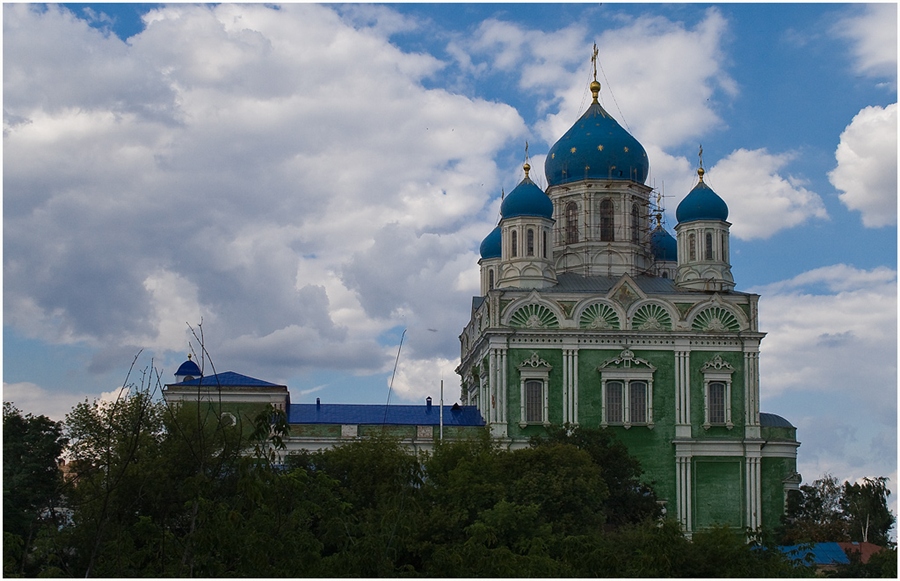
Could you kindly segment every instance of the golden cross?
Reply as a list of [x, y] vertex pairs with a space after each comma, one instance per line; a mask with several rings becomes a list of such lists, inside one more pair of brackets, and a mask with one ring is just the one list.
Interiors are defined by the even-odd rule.
[[595, 82], [597, 79], [597, 66], [598, 48], [595, 42], [593, 45], [592, 63], [593, 67], [593, 75]]

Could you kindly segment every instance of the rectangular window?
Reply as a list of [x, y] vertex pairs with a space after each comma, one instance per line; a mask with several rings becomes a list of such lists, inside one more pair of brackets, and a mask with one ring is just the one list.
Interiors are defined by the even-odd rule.
[[606, 421], [609, 423], [624, 423], [624, 411], [623, 407], [624, 399], [623, 395], [624, 389], [624, 383], [617, 381], [610, 381], [606, 383]]
[[709, 416], [708, 420], [710, 424], [725, 424], [726, 420], [725, 398], [726, 388], [725, 384], [721, 382], [712, 382], [708, 384], [708, 408]]
[[525, 382], [525, 396], [526, 400], [525, 411], [525, 422], [543, 422], [543, 382], [538, 380], [529, 380]]
[[631, 381], [629, 387], [629, 391], [630, 423], [635, 424], [640, 424], [647, 423], [647, 383], [642, 381]]
[[526, 256], [534, 256], [535, 252], [534, 246], [535, 242], [534, 237], [534, 232], [532, 229], [528, 229], [526, 235]]

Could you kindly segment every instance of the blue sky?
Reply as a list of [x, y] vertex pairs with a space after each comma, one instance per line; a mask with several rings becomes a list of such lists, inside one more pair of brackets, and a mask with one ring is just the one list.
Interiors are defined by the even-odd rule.
[[534, 168], [542, 168], [546, 151], [577, 119], [589, 102], [591, 46], [599, 44], [601, 102], [648, 150], [651, 184], [664, 195], [667, 228], [674, 229], [674, 209], [696, 180], [698, 146], [703, 144], [706, 181], [730, 205], [732, 269], [739, 290], [760, 293], [762, 410], [783, 415], [799, 428], [801, 473], [808, 482], [828, 472], [844, 480], [885, 474], [896, 484], [897, 46], [897, 16], [894, 4], [603, 4], [183, 5], [124, 4], [4, 5], [4, 397], [26, 410], [61, 419], [75, 402], [113, 394], [139, 350], [138, 369], [155, 364], [167, 380], [195, 342], [187, 325], [201, 322], [214, 367], [289, 385], [293, 401], [384, 403], [401, 333], [407, 329], [391, 401], [421, 401], [445, 381], [447, 400], [458, 396], [458, 338], [478, 288], [477, 246], [496, 223], [501, 192], [519, 183], [526, 140]]

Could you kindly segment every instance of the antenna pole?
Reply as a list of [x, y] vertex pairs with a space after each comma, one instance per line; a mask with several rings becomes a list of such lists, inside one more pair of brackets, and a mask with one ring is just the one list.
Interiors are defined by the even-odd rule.
[[397, 356], [396, 357], [388, 392], [387, 402], [386, 402], [384, 415], [383, 422], [383, 426], [386, 422], [386, 419], [388, 411], [388, 407], [390, 402], [394, 377], [395, 377], [404, 338], [407, 329], [404, 329], [400, 339]]

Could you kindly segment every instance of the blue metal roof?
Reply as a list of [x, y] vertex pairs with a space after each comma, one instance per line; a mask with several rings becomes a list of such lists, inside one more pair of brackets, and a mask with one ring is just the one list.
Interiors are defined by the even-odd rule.
[[651, 233], [650, 240], [651, 250], [655, 259], [659, 261], [666, 261], [677, 262], [677, 240], [670, 234], [659, 224], [656, 229]]
[[285, 386], [268, 382], [233, 372], [230, 371], [214, 375], [181, 382], [173, 385], [182, 386], [230, 387], [285, 387]]
[[549, 197], [530, 178], [526, 177], [504, 198], [500, 210], [503, 219], [524, 216], [533, 216], [550, 219], [553, 213], [553, 204]]
[[486, 259], [501, 258], [501, 230], [500, 226], [496, 226], [485, 238], [481, 244], [480, 249], [480, 254], [482, 259]]
[[545, 172], [548, 185], [552, 186], [587, 179], [629, 180], [644, 183], [649, 172], [649, 162], [644, 147], [605, 111], [598, 101], [594, 100], [585, 113], [549, 150], [545, 163]]
[[728, 208], [726, 203], [707, 185], [702, 180], [698, 183], [676, 208], [676, 218], [679, 224], [702, 220], [709, 220], [726, 221], [728, 216]]
[[181, 364], [175, 373], [175, 376], [184, 376], [188, 375], [193, 376], [198, 376], [202, 375], [201, 371], [197, 364], [189, 358], [188, 360]]
[[[403, 425], [430, 425], [437, 426], [441, 423], [439, 406], [415, 405], [341, 404], [290, 404], [288, 419], [290, 424], [326, 424]], [[482, 426], [486, 424], [475, 406], [448, 406], [444, 405], [443, 422], [445, 426]]]
[[798, 545], [780, 546], [779, 549], [793, 559], [798, 560], [805, 560], [807, 555], [811, 555], [813, 564], [818, 565], [828, 565], [849, 564], [850, 562], [846, 554], [837, 542], [821, 542], [808, 545]]
[[764, 413], [760, 412], [760, 427], [767, 427], [790, 428], [796, 428], [789, 421], [779, 415], [768, 413]]

